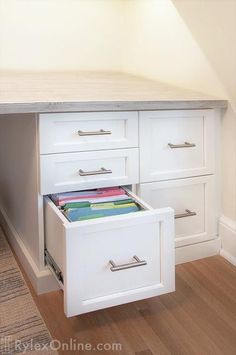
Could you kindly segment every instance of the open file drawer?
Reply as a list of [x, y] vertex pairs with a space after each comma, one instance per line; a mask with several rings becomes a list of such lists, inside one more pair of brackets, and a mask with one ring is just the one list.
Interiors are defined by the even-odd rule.
[[173, 291], [175, 287], [174, 268], [174, 216], [172, 208], [167, 208], [154, 210], [132, 193], [126, 190], [131, 197], [142, 207], [142, 211], [78, 222], [70, 222], [49, 198], [45, 196], [45, 222], [46, 244], [48, 260], [60, 280], [61, 286], [64, 290], [64, 308], [66, 316], [72, 316], [95, 310], [154, 296]]

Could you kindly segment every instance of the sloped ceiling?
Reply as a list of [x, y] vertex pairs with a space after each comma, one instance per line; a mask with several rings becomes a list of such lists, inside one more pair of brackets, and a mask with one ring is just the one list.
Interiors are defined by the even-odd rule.
[[126, 19], [125, 27], [123, 64], [125, 71], [140, 75], [190, 89], [200, 91], [221, 97], [225, 97], [225, 89], [203, 50], [198, 44], [187, 25], [171, 0], [124, 0], [124, 12]]
[[172, 2], [191, 32], [194, 38], [205, 54], [234, 103], [236, 106], [236, 0], [172, 0]]

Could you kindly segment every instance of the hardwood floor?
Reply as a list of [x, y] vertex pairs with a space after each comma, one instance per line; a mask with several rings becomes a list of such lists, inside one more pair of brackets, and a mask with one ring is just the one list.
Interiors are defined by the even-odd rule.
[[[219, 256], [216, 256], [185, 264], [176, 266], [176, 292], [158, 297], [91, 313], [67, 319], [63, 313], [63, 296], [61, 291], [37, 296], [32, 292], [37, 305], [53, 337], [68, 345], [71, 338], [72, 344], [78, 343], [83, 347], [87, 344], [92, 344], [95, 350], [89, 351], [83, 348], [75, 352], [58, 350], [59, 354], [67, 354], [74, 353], [78, 354], [99, 353], [104, 355], [115, 354], [128, 355], [132, 354], [139, 355], [163, 354], [184, 355], [236, 355], [236, 268]], [[100, 350], [100, 344], [104, 344], [105, 349]], [[120, 351], [115, 345], [121, 346]]]

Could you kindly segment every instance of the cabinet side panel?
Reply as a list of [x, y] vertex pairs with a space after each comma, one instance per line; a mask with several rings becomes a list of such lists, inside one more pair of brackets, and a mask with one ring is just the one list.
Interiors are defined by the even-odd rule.
[[37, 160], [37, 118], [35, 114], [18, 114], [16, 115], [0, 115], [0, 207], [3, 212], [11, 223], [32, 258], [38, 267], [42, 269], [42, 252], [39, 247], [44, 244], [40, 242], [39, 223], [39, 208]]

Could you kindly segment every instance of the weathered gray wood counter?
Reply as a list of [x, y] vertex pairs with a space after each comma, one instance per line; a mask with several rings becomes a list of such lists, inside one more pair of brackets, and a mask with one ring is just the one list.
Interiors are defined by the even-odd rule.
[[0, 114], [15, 113], [49, 112], [86, 111], [143, 110], [173, 109], [223, 108], [227, 106], [227, 101], [223, 99], [211, 97], [207, 95], [179, 88], [143, 78], [121, 73], [72, 72], [58, 73], [0, 73]]

